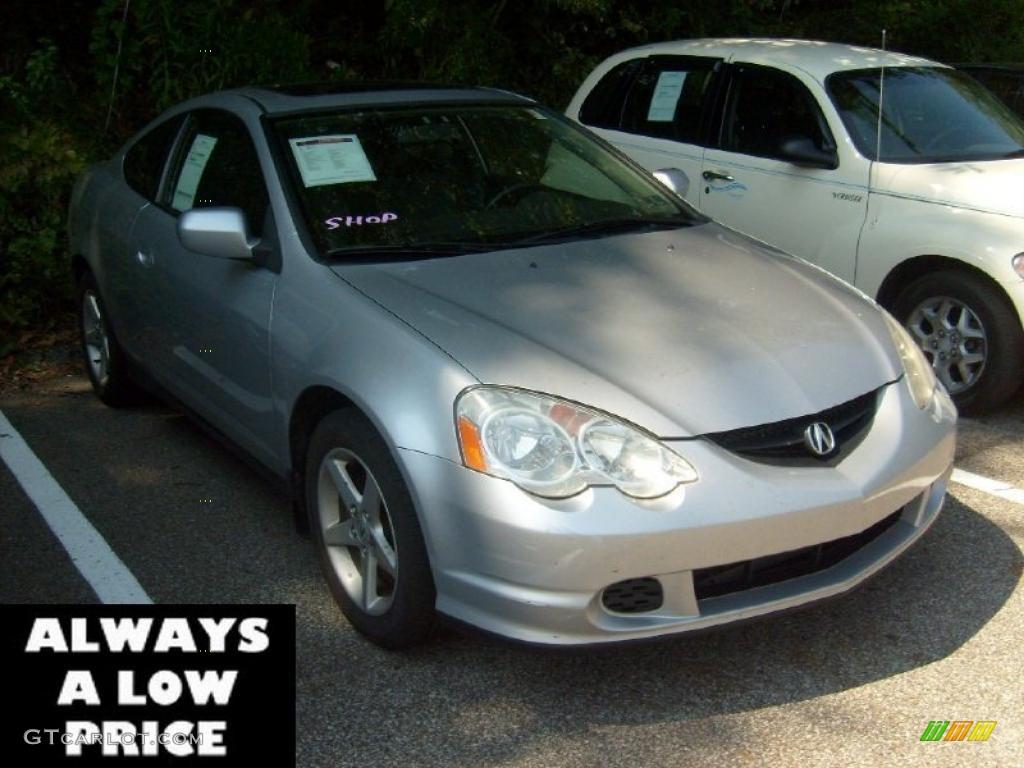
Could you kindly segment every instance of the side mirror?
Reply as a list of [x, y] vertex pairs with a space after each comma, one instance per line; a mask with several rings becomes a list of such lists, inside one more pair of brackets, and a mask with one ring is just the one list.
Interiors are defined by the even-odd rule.
[[654, 177], [665, 186], [674, 192], [680, 197], [685, 197], [688, 191], [690, 183], [688, 177], [681, 169], [675, 168], [667, 168], [657, 170], [653, 172]]
[[236, 207], [190, 209], [182, 213], [178, 221], [177, 229], [179, 239], [186, 249], [213, 257], [236, 260], [253, 260], [253, 248], [258, 242], [249, 237], [245, 216], [241, 210]]
[[793, 136], [784, 140], [780, 147], [780, 154], [782, 159], [799, 166], [828, 169], [832, 170], [838, 167], [838, 157], [834, 150], [820, 150], [808, 136]]

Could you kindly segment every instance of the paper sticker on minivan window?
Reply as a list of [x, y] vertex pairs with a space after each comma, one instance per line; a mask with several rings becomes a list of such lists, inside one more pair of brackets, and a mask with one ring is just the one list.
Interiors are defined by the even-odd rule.
[[214, 148], [217, 142], [217, 138], [201, 134], [196, 134], [182, 167], [174, 192], [172, 207], [176, 210], [183, 212], [189, 210], [193, 207], [200, 180]]
[[374, 172], [357, 136], [352, 134], [296, 138], [290, 139], [289, 142], [304, 185], [306, 188], [318, 186], [365, 181], [377, 181]]
[[671, 122], [674, 118], [676, 109], [687, 74], [687, 72], [673, 72], [665, 71], [660, 74], [653, 93], [646, 121], [653, 122]]

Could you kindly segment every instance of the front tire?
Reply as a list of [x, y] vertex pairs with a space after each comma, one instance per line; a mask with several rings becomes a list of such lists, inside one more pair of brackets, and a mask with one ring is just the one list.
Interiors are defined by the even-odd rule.
[[85, 369], [95, 394], [105, 404], [112, 407], [124, 407], [137, 401], [139, 390], [130, 377], [126, 358], [111, 329], [108, 316], [95, 279], [90, 273], [86, 273], [79, 282], [77, 292], [80, 343]]
[[435, 592], [429, 561], [414, 504], [400, 472], [385, 443], [368, 420], [356, 411], [340, 410], [324, 418], [314, 431], [308, 446], [305, 474], [305, 493], [311, 533], [324, 574], [336, 602], [355, 629], [380, 646], [393, 649], [415, 645], [426, 639], [433, 629]]
[[984, 413], [1001, 405], [1019, 389], [1024, 373], [1024, 334], [1019, 317], [1004, 293], [988, 279], [962, 270], [945, 270], [924, 276], [911, 283], [898, 297], [894, 307], [897, 318], [904, 324], [921, 347], [936, 373], [962, 413], [968, 415]]

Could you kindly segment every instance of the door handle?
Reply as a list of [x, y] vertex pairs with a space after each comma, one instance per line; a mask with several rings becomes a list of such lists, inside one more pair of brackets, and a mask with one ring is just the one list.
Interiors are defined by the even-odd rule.
[[153, 265], [154, 259], [152, 253], [141, 250], [137, 250], [136, 257], [137, 261], [144, 267], [149, 267]]
[[724, 172], [706, 170], [702, 172], [702, 176], [705, 181], [719, 180], [731, 182], [735, 180], [733, 176]]

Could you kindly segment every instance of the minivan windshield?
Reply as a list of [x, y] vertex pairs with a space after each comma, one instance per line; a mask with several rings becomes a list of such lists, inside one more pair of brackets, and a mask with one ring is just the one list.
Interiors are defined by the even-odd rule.
[[631, 166], [579, 128], [554, 113], [530, 105], [468, 104], [364, 109], [283, 117], [272, 122], [307, 223], [322, 254], [342, 258], [346, 256], [461, 253], [629, 231], [684, 226], [704, 219], [653, 178]]
[[884, 75], [882, 121], [880, 136], [881, 157], [877, 159], [878, 133], [878, 107], [881, 75], [879, 68], [840, 72], [830, 75], [826, 82], [828, 92], [860, 153], [869, 159], [895, 163], [916, 163], [990, 160], [1024, 156], [1024, 122], [983, 86], [965, 74], [946, 67], [899, 67], [885, 68]]

